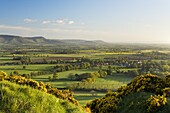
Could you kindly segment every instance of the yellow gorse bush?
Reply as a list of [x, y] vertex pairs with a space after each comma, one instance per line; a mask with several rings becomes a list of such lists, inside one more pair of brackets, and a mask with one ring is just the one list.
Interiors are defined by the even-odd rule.
[[147, 111], [150, 113], [155, 113], [153, 112], [157, 111], [163, 107], [167, 102], [166, 97], [164, 95], [160, 96], [161, 95], [156, 96], [152, 96], [151, 94], [150, 98], [148, 98], [146, 102], [147, 106]]

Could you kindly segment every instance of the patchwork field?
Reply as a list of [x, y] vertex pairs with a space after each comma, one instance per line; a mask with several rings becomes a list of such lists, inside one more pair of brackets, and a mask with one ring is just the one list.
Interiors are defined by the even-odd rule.
[[[139, 48], [137, 50], [134, 45], [134, 47], [128, 46], [128, 50], [125, 45], [120, 48], [108, 48], [110, 47], [102, 48], [90, 49], [87, 47], [82, 47], [78, 49], [74, 50], [70, 54], [70, 48], [64, 49], [58, 49], [51, 47], [37, 47], [37, 49], [30, 48], [16, 49], [15, 51], [9, 50], [2, 51], [0, 54], [0, 70], [4, 71], [10, 75], [11, 73], [16, 72], [20, 75], [35, 73], [37, 74], [29, 77], [37, 81], [41, 81], [50, 83], [54, 87], [61, 89], [66, 89], [71, 87], [76, 86], [75, 88], [71, 89], [74, 93], [74, 97], [78, 100], [81, 105], [84, 105], [95, 98], [99, 98], [105, 95], [109, 91], [114, 91], [121, 86], [124, 86], [132, 80], [136, 76], [131, 76], [130, 72], [134, 72], [137, 74], [144, 73], [148, 73], [152, 72], [157, 73], [160, 75], [163, 73], [169, 73], [168, 68], [169, 70], [169, 51], [167, 48], [164, 50], [159, 50], [151, 48], [152, 49], [144, 49], [146, 48], [135, 46]], [[95, 77], [95, 80], [91, 82], [87, 82], [86, 79], [80, 80], [74, 80], [70, 79], [70, 75], [73, 75], [75, 77], [76, 74], [80, 75], [86, 73], [90, 73], [99, 72], [100, 69], [106, 72], [110, 70], [111, 74], [106, 75], [108, 76], [100, 77]], [[54, 67], [57, 65], [71, 65], [72, 68], [75, 65], [79, 65], [79, 67], [74, 69], [66, 70], [64, 69], [67, 67], [63, 67], [62, 71], [57, 72], [57, 77], [55, 80], [51, 80], [54, 75]], [[82, 63], [89, 63], [91, 67], [82, 67]], [[151, 64], [156, 70], [149, 69]], [[144, 62], [145, 65], [149, 65], [146, 69], [143, 65]], [[158, 68], [161, 65], [166, 68]], [[151, 59], [151, 61], [147, 59]], [[142, 70], [143, 72], [139, 72]]]

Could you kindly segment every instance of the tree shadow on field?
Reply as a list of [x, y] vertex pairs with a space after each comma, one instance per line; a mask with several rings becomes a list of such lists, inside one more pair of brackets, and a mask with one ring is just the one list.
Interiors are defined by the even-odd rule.
[[113, 81], [124, 82], [130, 82], [134, 77], [129, 76], [125, 74], [112, 74], [114, 75], [110, 75], [102, 79], [109, 81]]

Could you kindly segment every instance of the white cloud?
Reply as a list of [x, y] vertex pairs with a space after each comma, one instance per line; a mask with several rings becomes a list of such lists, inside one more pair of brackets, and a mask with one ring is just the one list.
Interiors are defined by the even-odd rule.
[[56, 20], [46, 20], [42, 21], [42, 24], [46, 24], [59, 25], [70, 25], [76, 23], [72, 20], [66, 19], [60, 19]]
[[62, 20], [58, 20], [54, 21], [54, 23], [61, 24], [65, 24], [66, 23], [64, 19]]
[[41, 23], [43, 24], [48, 24], [52, 22], [48, 20], [47, 20], [46, 20]]
[[68, 24], [74, 24], [74, 21], [68, 21]]
[[26, 18], [25, 17], [24, 22], [29, 23], [35, 22], [38, 21], [33, 19], [27, 18]]

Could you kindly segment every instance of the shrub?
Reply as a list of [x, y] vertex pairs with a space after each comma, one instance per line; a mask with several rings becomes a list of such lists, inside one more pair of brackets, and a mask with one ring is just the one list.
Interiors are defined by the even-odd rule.
[[116, 111], [118, 108], [117, 104], [119, 103], [120, 99], [121, 98], [116, 97], [119, 95], [115, 92], [111, 92], [107, 93], [104, 97], [100, 99], [96, 99], [86, 105], [86, 106], [90, 108], [92, 113], [112, 113], [116, 112]]
[[166, 87], [170, 87], [170, 75], [167, 75], [165, 78], [166, 83]]
[[170, 97], [170, 88], [168, 87], [169, 88], [165, 88], [163, 89], [163, 93], [166, 97]]
[[2, 71], [0, 71], [0, 81], [2, 81], [7, 78], [8, 75], [6, 73]]
[[165, 86], [165, 82], [164, 79], [155, 75], [147, 74], [148, 75], [143, 75], [139, 76], [134, 79], [126, 86], [119, 88], [118, 91], [121, 95], [127, 95], [134, 92], [142, 92], [140, 91], [150, 92], [158, 94], [161, 94], [162, 96], [163, 92], [162, 89], [164, 89], [166, 85]]
[[[135, 78], [128, 84], [126, 85], [128, 86], [123, 86], [119, 88], [118, 89], [116, 92], [111, 92], [107, 93], [104, 97], [100, 99], [96, 99], [92, 101], [93, 102], [87, 104], [87, 108], [88, 107], [91, 109], [92, 113], [106, 112], [107, 113], [113, 112], [114, 113], [118, 108], [118, 103], [120, 103], [122, 99], [126, 97], [128, 95], [137, 92], [150, 92], [156, 94], [163, 94], [163, 89], [165, 88], [166, 84], [164, 79], [155, 75], [148, 74], [146, 75], [142, 75]], [[160, 108], [159, 106], [161, 106], [161, 108], [164, 104], [165, 106], [166, 100], [167, 99], [163, 96], [155, 96], [157, 97], [152, 96], [151, 98], [147, 100], [148, 110], [149, 112], [153, 111], [154, 107], [157, 106]], [[156, 104], [152, 102], [155, 102], [156, 99]]]
[[152, 96], [151, 94], [150, 98], [148, 98], [146, 102], [147, 106], [147, 111], [150, 113], [154, 113], [162, 108], [167, 102], [166, 97], [162, 95], [163, 96], [157, 95], [159, 96]]

